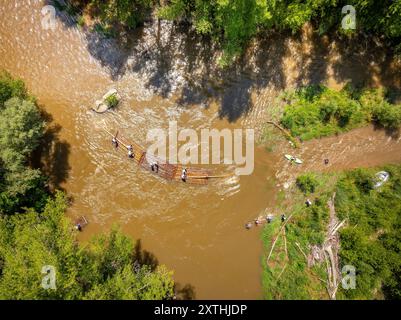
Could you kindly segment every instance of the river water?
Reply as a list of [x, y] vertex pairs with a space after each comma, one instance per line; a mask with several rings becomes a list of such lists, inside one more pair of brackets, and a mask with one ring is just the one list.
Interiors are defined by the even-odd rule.
[[[401, 144], [399, 139], [391, 139], [382, 132], [367, 128], [342, 136], [311, 142], [299, 151], [306, 165], [295, 170], [282, 159], [287, 147], [278, 152], [267, 152], [263, 146], [255, 147], [255, 168], [252, 175], [237, 177], [233, 175], [234, 166], [212, 166], [220, 174], [232, 174], [228, 177], [212, 181], [207, 186], [193, 186], [181, 183], [167, 182], [137, 168], [122, 155], [111, 148], [110, 138], [104, 130], [117, 131], [125, 138], [147, 146], [146, 133], [149, 129], [158, 128], [167, 129], [170, 121], [177, 121], [179, 128], [191, 128], [199, 131], [203, 128], [254, 128], [259, 132], [266, 108], [273, 102], [279, 90], [305, 82], [299, 80], [324, 81], [334, 88], [348, 81], [364, 81], [374, 85], [388, 83], [398, 87], [398, 69], [383, 55], [368, 55], [370, 74], [365, 73], [367, 68], [359, 53], [348, 56], [343, 62], [345, 73], [336, 63], [344, 57], [341, 50], [331, 44], [327, 50], [312, 46], [311, 42], [275, 39], [277, 47], [267, 46], [263, 59], [251, 52], [255, 64], [252, 73], [242, 72], [235, 77], [209, 87], [204, 94], [209, 98], [179, 94], [179, 87], [192, 75], [180, 73], [179, 62], [165, 78], [153, 74], [158, 67], [152, 56], [152, 46], [148, 45], [143, 71], [138, 72], [132, 64], [139, 59], [137, 54], [119, 57], [123, 64], [112, 61], [119, 53], [106, 55], [116, 49], [101, 41], [91, 39], [81, 30], [58, 19], [56, 30], [44, 30], [41, 24], [43, 2], [30, 0], [18, 1], [2, 0], [0, 7], [0, 67], [23, 79], [48, 116], [49, 131], [42, 151], [41, 168], [50, 175], [53, 186], [66, 190], [73, 200], [67, 214], [74, 219], [84, 214], [90, 224], [79, 237], [82, 243], [118, 223], [125, 233], [141, 241], [143, 247], [174, 272], [175, 279], [182, 286], [189, 284], [194, 290], [195, 298], [256, 299], [262, 296], [260, 280], [262, 247], [258, 230], [245, 231], [244, 224], [258, 216], [265, 208], [274, 206], [277, 193], [286, 181], [292, 181], [301, 170], [331, 170], [401, 161]], [[109, 88], [116, 88], [122, 96], [122, 102], [116, 110], [102, 115], [93, 113], [90, 108]], [[143, 40], [137, 47], [147, 45], [155, 30], [150, 27], [144, 30]], [[328, 167], [321, 165], [322, 158], [328, 156], [333, 160]], [[175, 42], [177, 51], [172, 58], [180, 62], [179, 51], [182, 45]], [[167, 39], [159, 36], [154, 41], [180, 42]], [[212, 89], [220, 94], [218, 99], [209, 93]], [[155, 77], [150, 85], [146, 77]], [[343, 150], [352, 154], [352, 158], [346, 156]], [[367, 151], [371, 153], [369, 158], [363, 157]]]

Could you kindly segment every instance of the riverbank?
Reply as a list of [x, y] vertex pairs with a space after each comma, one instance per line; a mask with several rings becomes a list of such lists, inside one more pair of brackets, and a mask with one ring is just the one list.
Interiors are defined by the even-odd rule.
[[[396, 245], [399, 229], [400, 166], [398, 165], [348, 171], [334, 174], [315, 174], [314, 192], [302, 192], [295, 186], [290, 189], [275, 210], [285, 213], [288, 220], [285, 226], [277, 219], [264, 227], [262, 238], [265, 246], [263, 279], [265, 299], [395, 299], [399, 297], [397, 274], [399, 267], [400, 256]], [[383, 170], [389, 172], [390, 178], [378, 187], [376, 173]], [[310, 206], [305, 203], [307, 199], [311, 201]]]

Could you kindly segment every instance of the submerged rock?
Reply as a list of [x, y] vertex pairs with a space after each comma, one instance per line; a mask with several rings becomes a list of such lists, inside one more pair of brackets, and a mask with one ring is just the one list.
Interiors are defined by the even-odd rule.
[[98, 100], [95, 104], [95, 108], [92, 110], [98, 113], [103, 113], [107, 111], [112, 108], [116, 107], [121, 99], [121, 97], [118, 93], [116, 89], [110, 89], [102, 98], [102, 100]]

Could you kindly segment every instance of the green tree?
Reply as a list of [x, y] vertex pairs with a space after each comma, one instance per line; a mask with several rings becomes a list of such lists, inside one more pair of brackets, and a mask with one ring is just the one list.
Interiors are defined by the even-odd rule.
[[122, 24], [129, 28], [135, 28], [141, 25], [144, 21], [151, 7], [152, 1], [153, 0], [92, 0], [89, 5], [96, 7], [97, 11], [95, 11], [102, 21], [107, 24], [113, 26], [113, 25]]
[[20, 80], [15, 80], [8, 74], [3, 72], [0, 76], [0, 176], [0, 213], [13, 213], [18, 212], [24, 207], [33, 207], [37, 209], [41, 209], [46, 201], [47, 194], [44, 189], [45, 180], [40, 171], [30, 168], [27, 164], [32, 152], [38, 145], [43, 134], [45, 125], [34, 99], [28, 96], [24, 83]]
[[13, 97], [18, 97], [22, 99], [28, 98], [27, 97], [27, 92], [24, 83], [20, 80], [15, 80], [7, 73], [3, 71], [1, 72], [0, 73], [0, 111], [6, 101]]
[[5, 165], [12, 167], [15, 162], [19, 163], [25, 159], [38, 145], [43, 134], [45, 124], [37, 107], [33, 102], [22, 100], [19, 98], [12, 98], [4, 103], [4, 110], [1, 111], [0, 116], [0, 155]]

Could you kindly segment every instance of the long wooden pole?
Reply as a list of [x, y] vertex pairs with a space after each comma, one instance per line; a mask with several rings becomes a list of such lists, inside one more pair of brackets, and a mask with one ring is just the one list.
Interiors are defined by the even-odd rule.
[[266, 266], [268, 262], [274, 249], [276, 243], [280, 235], [280, 234], [283, 230], [290, 219], [291, 219], [292, 215], [292, 213], [288, 218], [282, 225], [278, 232], [276, 237], [273, 243], [272, 242], [272, 246], [268, 256], [266, 260]]
[[232, 175], [223, 175], [207, 176], [191, 176], [190, 174], [186, 177], [189, 179], [200, 179], [217, 178], [225, 178], [230, 176]]
[[296, 147], [298, 147], [298, 141], [294, 138], [290, 132], [275, 122], [273, 121], [266, 121], [266, 123], [271, 124], [277, 128], [281, 131], [293, 142]]

